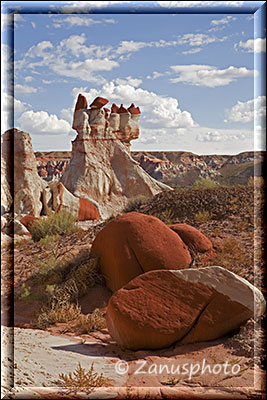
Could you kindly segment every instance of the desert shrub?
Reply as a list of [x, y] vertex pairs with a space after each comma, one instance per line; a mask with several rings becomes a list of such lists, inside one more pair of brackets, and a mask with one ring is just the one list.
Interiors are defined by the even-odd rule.
[[196, 213], [194, 217], [194, 218], [197, 223], [204, 223], [211, 220], [212, 218], [212, 216], [210, 212], [208, 211], [201, 211], [197, 213]]
[[41, 219], [34, 222], [32, 225], [31, 231], [32, 235], [32, 239], [36, 242], [45, 237], [55, 235], [60, 235], [60, 236], [74, 232], [76, 229], [76, 218], [72, 215], [66, 212], [61, 212], [52, 214], [45, 219]]
[[106, 386], [110, 384], [110, 380], [104, 377], [102, 373], [100, 374], [94, 371], [94, 363], [91, 363], [91, 367], [87, 373], [84, 368], [82, 368], [80, 362], [77, 368], [73, 373], [63, 374], [58, 375], [64, 386], [69, 387], [80, 387], [80, 388], [84, 387], [93, 388], [97, 387]]
[[81, 334], [92, 332], [95, 331], [102, 329], [106, 327], [106, 321], [105, 319], [99, 310], [100, 309], [96, 309], [90, 314], [80, 314], [80, 315], [75, 323], [75, 326], [80, 335]]
[[36, 324], [33, 326], [39, 329], [45, 329], [51, 325], [58, 323], [70, 322], [76, 319], [80, 316], [81, 312], [80, 308], [78, 305], [68, 302], [69, 301], [64, 302], [52, 301], [50, 304], [42, 308], [37, 320]]
[[167, 224], [171, 224], [172, 223], [174, 218], [174, 214], [172, 210], [170, 209], [165, 209], [167, 210], [163, 210], [161, 213], [149, 214], [156, 217], [162, 221], [163, 222]]
[[136, 211], [138, 211], [140, 206], [146, 203], [147, 199], [145, 196], [141, 195], [139, 196], [137, 196], [131, 199], [129, 199], [127, 204], [124, 208], [122, 212], [123, 213], [131, 212]]
[[251, 176], [248, 180], [248, 181], [247, 185], [251, 187], [254, 187], [259, 188], [264, 187], [265, 183], [265, 181], [263, 177], [255, 176]]
[[210, 179], [201, 178], [197, 180], [194, 183], [193, 187], [196, 188], [213, 188], [218, 187], [218, 184]]

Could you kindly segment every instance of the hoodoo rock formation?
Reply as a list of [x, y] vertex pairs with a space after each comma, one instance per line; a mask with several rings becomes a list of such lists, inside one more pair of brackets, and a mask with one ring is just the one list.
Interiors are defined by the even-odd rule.
[[100, 213], [103, 217], [107, 217], [121, 210], [130, 198], [140, 195], [151, 197], [165, 189], [171, 189], [167, 186], [158, 182], [148, 175], [131, 156], [129, 152], [130, 141], [138, 137], [139, 133], [138, 122], [141, 111], [132, 104], [128, 111], [122, 104], [120, 108], [113, 103], [110, 113], [102, 107], [107, 104], [108, 100], [99, 97], [92, 102], [89, 109], [79, 107], [85, 107], [87, 103], [86, 99], [80, 94], [76, 104], [73, 121], [73, 128], [77, 131], [78, 135], [72, 143], [72, 157], [70, 163], [65, 170], [60, 180], [67, 189], [77, 197], [84, 198], [97, 203], [100, 209]]
[[[72, 214], [80, 221], [95, 219], [99, 219], [100, 215], [96, 206], [87, 199], [76, 197], [66, 189], [62, 183], [58, 182], [47, 183], [38, 174], [36, 158], [33, 151], [30, 135], [17, 129], [10, 129], [4, 133], [1, 138], [2, 144], [1, 171], [2, 179], [1, 196], [2, 214], [14, 211], [15, 217], [20, 216], [23, 225], [28, 228], [29, 222], [33, 221], [35, 217], [39, 217], [42, 215], [48, 215], [52, 212], [66, 211]], [[14, 205], [14, 210], [11, 210], [12, 204]]]
[[[4, 177], [2, 184], [3, 199], [1, 195], [2, 207], [3, 205], [5, 212], [9, 211], [12, 203], [14, 200], [14, 212], [17, 214], [29, 214], [33, 216], [40, 216], [42, 208], [41, 195], [42, 191], [47, 185], [38, 174], [36, 160], [32, 147], [30, 135], [28, 133], [15, 129], [11, 129], [2, 134], [2, 163], [3, 169], [0, 174]], [[11, 191], [13, 187], [13, 194]], [[12, 198], [12, 193], [14, 197], [14, 199]]]

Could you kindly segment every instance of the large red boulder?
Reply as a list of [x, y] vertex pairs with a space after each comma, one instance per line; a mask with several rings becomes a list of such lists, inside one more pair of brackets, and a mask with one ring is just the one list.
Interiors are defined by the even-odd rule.
[[235, 330], [249, 318], [261, 315], [265, 309], [265, 301], [261, 292], [246, 280], [221, 267], [216, 266], [196, 269], [150, 271], [137, 277], [111, 296], [108, 305], [106, 315], [107, 326], [110, 334], [120, 346], [134, 350], [147, 349], [157, 349], [167, 347], [178, 341], [182, 344], [213, 340]]
[[211, 250], [213, 246], [212, 247], [212, 242], [202, 233], [197, 229], [192, 226], [189, 225], [184, 223], [178, 223], [180, 224], [169, 225], [169, 227], [179, 235], [183, 241], [189, 248], [197, 251], [202, 253]]
[[87, 199], [80, 198], [79, 201], [79, 205], [78, 220], [80, 221], [89, 220], [98, 219], [100, 218], [100, 214], [97, 208], [92, 202]]
[[108, 287], [115, 291], [120, 288], [135, 277], [147, 271], [159, 269], [175, 269], [188, 268], [191, 261], [191, 256], [186, 246], [179, 236], [160, 220], [158, 218], [135, 212], [131, 212], [118, 217], [112, 221], [98, 233], [92, 245], [91, 254], [100, 256], [101, 271], [105, 278]]
[[33, 223], [37, 220], [38, 220], [40, 219], [31, 215], [28, 215], [24, 216], [21, 220], [20, 218], [20, 223], [24, 225], [28, 230], [29, 231], [31, 232], [31, 227]]

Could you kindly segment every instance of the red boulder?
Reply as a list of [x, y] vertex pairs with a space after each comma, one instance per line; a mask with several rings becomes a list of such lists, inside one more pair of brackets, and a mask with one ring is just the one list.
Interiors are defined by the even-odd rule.
[[127, 113], [128, 111], [127, 110], [123, 105], [122, 103], [120, 107], [117, 112], [117, 113], [121, 114], [122, 113]]
[[135, 277], [147, 271], [161, 269], [177, 269], [188, 268], [192, 260], [187, 247], [177, 234], [170, 229], [167, 225], [157, 218], [136, 212], [131, 212], [118, 217], [112, 221], [98, 233], [92, 245], [91, 254], [99, 256], [101, 272], [105, 276], [108, 287], [115, 291], [120, 288]]
[[24, 225], [28, 230], [29, 231], [31, 232], [31, 227], [33, 223], [37, 220], [38, 220], [40, 219], [31, 215], [27, 215], [23, 217], [20, 221], [20, 223]]
[[184, 243], [190, 248], [199, 252], [203, 253], [208, 251], [212, 249], [212, 242], [202, 233], [197, 229], [187, 224], [184, 224], [180, 223], [182, 224], [178, 224], [170, 225], [169, 227], [180, 236]]
[[85, 199], [81, 198], [80, 200], [79, 198], [79, 207], [78, 220], [80, 221], [89, 220], [98, 219], [100, 218], [100, 214], [97, 208], [92, 202], [87, 199]]

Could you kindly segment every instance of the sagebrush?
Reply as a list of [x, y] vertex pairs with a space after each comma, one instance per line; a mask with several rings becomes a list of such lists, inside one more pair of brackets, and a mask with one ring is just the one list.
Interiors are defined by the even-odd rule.
[[74, 216], [66, 212], [62, 211], [62, 212], [52, 214], [46, 218], [44, 218], [37, 220], [32, 224], [31, 231], [33, 241], [37, 242], [41, 239], [47, 236], [60, 235], [60, 236], [74, 232], [77, 229], [76, 224], [77, 220]]

